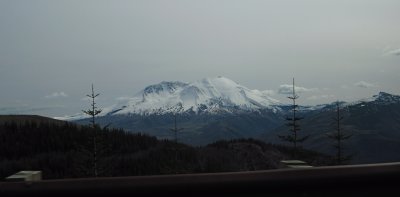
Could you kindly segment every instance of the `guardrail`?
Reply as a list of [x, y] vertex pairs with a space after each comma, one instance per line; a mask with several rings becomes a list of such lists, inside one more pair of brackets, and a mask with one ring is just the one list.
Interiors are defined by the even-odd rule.
[[14, 195], [29, 196], [27, 195], [39, 196], [43, 194], [56, 196], [91, 195], [119, 196], [123, 195], [136, 196], [293, 196], [341, 196], [345, 195], [360, 196], [381, 196], [384, 194], [400, 194], [400, 163], [391, 163], [360, 165], [337, 166], [329, 167], [317, 167], [301, 169], [285, 169], [261, 171], [222, 173], [196, 174], [148, 176], [102, 178], [47, 180], [35, 182], [0, 182], [0, 196]]

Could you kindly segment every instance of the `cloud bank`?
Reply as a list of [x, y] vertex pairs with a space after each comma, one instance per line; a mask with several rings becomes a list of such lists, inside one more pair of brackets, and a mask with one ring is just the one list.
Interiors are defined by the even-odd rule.
[[363, 81], [359, 81], [359, 82], [354, 83], [354, 86], [362, 88], [370, 88], [377, 87], [377, 86], [371, 83]]
[[61, 91], [62, 92], [54, 92], [49, 95], [46, 95], [45, 98], [50, 99], [54, 99], [59, 98], [68, 97], [68, 96], [65, 92]]
[[335, 98], [335, 96], [333, 95], [314, 95], [309, 97], [306, 99], [311, 100], [315, 100], [328, 99]]
[[392, 50], [386, 53], [388, 55], [400, 56], [400, 48], [398, 49]]
[[[293, 85], [286, 84], [280, 85], [278, 92], [280, 94], [292, 94], [293, 89]], [[309, 92], [316, 91], [319, 89], [315, 88], [307, 88], [303, 87], [295, 86], [295, 92], [298, 93]]]
[[43, 111], [56, 109], [63, 108], [63, 106], [25, 106], [16, 106], [14, 107], [1, 107], [0, 110], [0, 114], [8, 114], [6, 115], [13, 114], [30, 114]]

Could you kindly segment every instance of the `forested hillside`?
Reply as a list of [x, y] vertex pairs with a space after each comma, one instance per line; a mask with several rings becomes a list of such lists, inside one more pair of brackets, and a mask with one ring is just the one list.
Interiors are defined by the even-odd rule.
[[[117, 129], [97, 128], [96, 131], [98, 139], [97, 148], [99, 176], [120, 176], [191, 173], [235, 171], [275, 169], [280, 167], [279, 160], [290, 158], [291, 149], [283, 146], [277, 146], [250, 139], [245, 139], [230, 141], [221, 141], [202, 147], [192, 147], [187, 145], [166, 140], [158, 140], [154, 137], [138, 134], [129, 133]], [[52, 179], [86, 177], [93, 177], [93, 144], [92, 137], [95, 130], [86, 126], [78, 126], [69, 122], [57, 123], [46, 121], [13, 120], [3, 122], [0, 126], [0, 180], [21, 170], [42, 170], [44, 179]], [[324, 165], [329, 164], [331, 158], [314, 152], [304, 151], [302, 158], [313, 165]]]

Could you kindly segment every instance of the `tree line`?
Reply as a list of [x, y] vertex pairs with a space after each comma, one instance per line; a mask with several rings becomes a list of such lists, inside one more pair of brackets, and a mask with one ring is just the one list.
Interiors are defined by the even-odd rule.
[[[130, 133], [120, 129], [114, 129], [84, 126], [66, 122], [62, 124], [57, 123], [25, 121], [27, 122], [6, 122], [0, 126], [0, 180], [22, 170], [42, 170], [44, 179], [76, 178], [96, 176], [93, 172], [93, 143], [92, 139], [93, 129], [97, 132], [98, 141], [97, 166], [97, 176], [102, 177], [189, 173], [216, 172], [275, 169], [280, 167], [279, 161], [290, 157], [291, 147], [272, 145], [257, 140], [247, 139], [228, 141], [220, 141], [204, 147], [194, 147], [168, 140], [159, 140], [153, 137], [137, 133]], [[310, 151], [303, 151], [303, 157], [309, 162], [315, 165], [324, 165], [329, 164], [329, 157]]]
[[[296, 100], [300, 97], [296, 94], [295, 87], [295, 81], [293, 77], [292, 91], [292, 95], [288, 96], [289, 99], [292, 100], [292, 107], [290, 116], [286, 117], [287, 124], [286, 124], [289, 128], [290, 133], [287, 135], [279, 135], [278, 137], [283, 141], [291, 143], [293, 147], [291, 155], [292, 155], [291, 159], [303, 159], [297, 154], [303, 148], [298, 144], [300, 144], [309, 138], [310, 136], [308, 135], [300, 137], [300, 133], [301, 129], [299, 121], [305, 118], [298, 115], [299, 107], [296, 103]], [[348, 134], [347, 132], [343, 131], [341, 123], [344, 117], [341, 114], [340, 103], [338, 100], [336, 103], [335, 115], [332, 118], [333, 132], [328, 133], [327, 137], [331, 138], [333, 141], [333, 146], [336, 150], [336, 154], [334, 157], [334, 164], [339, 165], [348, 163], [351, 159], [353, 155], [349, 154], [344, 154], [343, 140], [344, 141], [352, 137], [352, 134]]]

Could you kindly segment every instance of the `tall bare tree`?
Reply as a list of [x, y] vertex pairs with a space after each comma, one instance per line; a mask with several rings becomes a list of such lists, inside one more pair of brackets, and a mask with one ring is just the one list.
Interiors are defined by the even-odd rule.
[[84, 113], [92, 117], [91, 118], [90, 122], [93, 130], [93, 174], [96, 178], [98, 175], [98, 168], [97, 164], [98, 160], [97, 155], [97, 129], [99, 128], [95, 121], [96, 116], [101, 113], [102, 110], [97, 107], [95, 100], [95, 98], [99, 96], [101, 94], [95, 94], [94, 90], [94, 86], [92, 83], [91, 90], [91, 94], [85, 95], [89, 98], [90, 98], [91, 103], [91, 107], [87, 110], [82, 110], [83, 112]]
[[298, 143], [300, 143], [304, 141], [309, 137], [307, 136], [300, 138], [299, 137], [298, 132], [301, 130], [298, 122], [303, 119], [303, 117], [299, 117], [297, 113], [298, 109], [298, 105], [296, 104], [296, 100], [300, 97], [296, 94], [295, 89], [295, 81], [293, 77], [293, 80], [292, 95], [287, 97], [292, 100], [292, 112], [291, 116], [286, 117], [286, 120], [289, 122], [285, 125], [289, 126], [289, 128], [290, 134], [283, 136], [278, 136], [281, 140], [286, 141], [292, 143], [294, 148], [293, 153], [293, 157], [295, 158], [297, 157], [298, 147]]
[[343, 153], [343, 147], [342, 143], [345, 139], [346, 140], [353, 136], [350, 134], [346, 134], [343, 130], [341, 126], [341, 121], [345, 118], [341, 115], [340, 104], [338, 100], [336, 103], [336, 113], [334, 119], [333, 117], [334, 123], [334, 127], [335, 131], [333, 134], [329, 134], [328, 137], [334, 140], [335, 142], [334, 146], [336, 150], [336, 162], [338, 165], [345, 164], [343, 163], [350, 160], [352, 156], [351, 155], [347, 156], [346, 157]]

